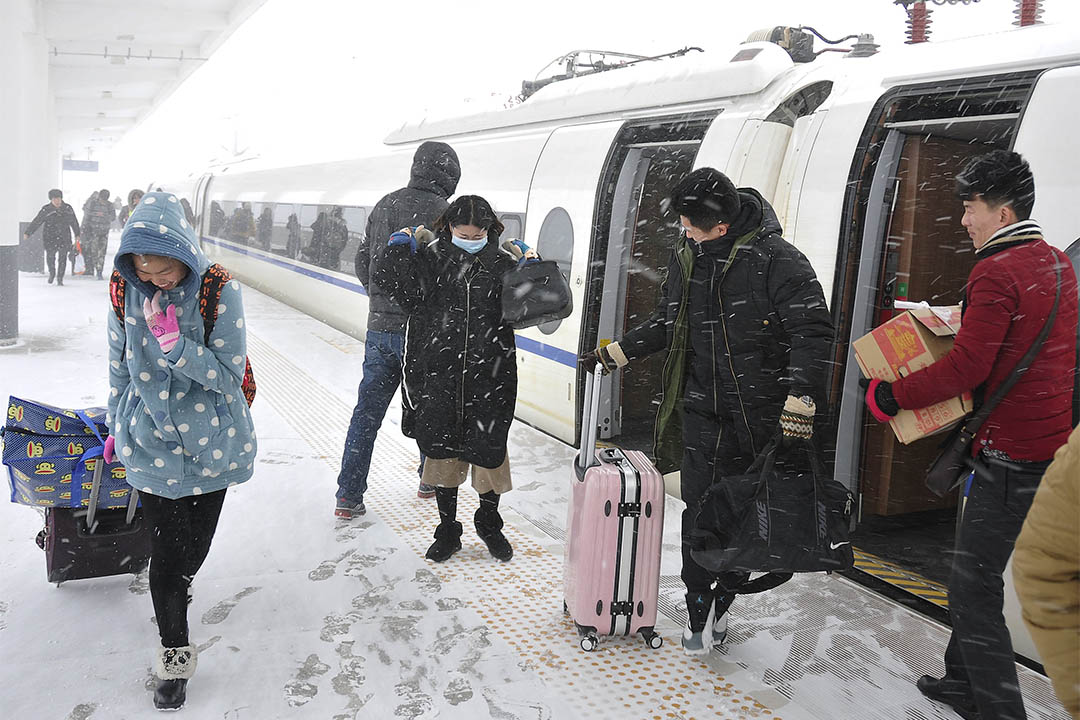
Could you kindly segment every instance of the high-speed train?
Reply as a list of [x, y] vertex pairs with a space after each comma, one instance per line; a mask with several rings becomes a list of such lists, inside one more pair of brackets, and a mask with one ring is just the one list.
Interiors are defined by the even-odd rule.
[[[520, 237], [544, 257], [558, 261], [572, 288], [574, 311], [568, 318], [517, 332], [519, 372], [518, 418], [567, 442], [575, 443], [584, 388], [575, 358], [605, 339], [616, 339], [652, 312], [678, 227], [663, 201], [678, 178], [700, 165], [720, 168], [739, 186], [754, 186], [773, 204], [788, 239], [809, 258], [823, 286], [837, 330], [829, 392], [836, 478], [855, 490], [859, 499], [855, 547], [939, 588], [947, 581], [946, 551], [951, 545], [959, 497], [937, 498], [923, 486], [923, 472], [938, 449], [932, 439], [901, 446], [888, 428], [865, 420], [850, 342], [890, 317], [900, 299], [955, 305], [975, 259], [951, 182], [968, 157], [996, 148], [1016, 149], [1029, 160], [1037, 183], [1035, 211], [1049, 241], [1076, 259], [1080, 251], [1080, 174], [1075, 118], [1080, 109], [1080, 27], [1046, 25], [955, 41], [908, 46], [864, 56], [830, 55], [799, 63], [777, 42], [750, 42], [723, 53], [696, 53], [554, 82], [510, 109], [403, 125], [387, 137], [385, 152], [370, 157], [306, 166], [252, 170], [240, 166], [206, 173], [165, 188], [191, 199], [206, 252], [242, 281], [361, 339], [365, 333], [367, 298], [353, 271], [353, 256], [369, 211], [381, 196], [407, 182], [412, 153], [420, 142], [435, 139], [451, 143], [461, 160], [460, 193], [484, 195], [501, 215], [508, 236]], [[657, 356], [605, 378], [602, 437], [648, 450], [662, 358]], [[318, 215], [341, 207], [352, 239], [339, 258], [316, 265], [303, 253]], [[1009, 621], [1018, 653], [1038, 659], [1013, 606]]]

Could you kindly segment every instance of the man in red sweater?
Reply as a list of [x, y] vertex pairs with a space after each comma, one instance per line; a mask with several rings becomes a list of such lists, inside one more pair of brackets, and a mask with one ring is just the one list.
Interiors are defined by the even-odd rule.
[[1044, 242], [1040, 226], [1028, 217], [1034, 204], [1034, 183], [1028, 163], [1017, 153], [999, 150], [971, 159], [956, 179], [957, 193], [965, 206], [962, 222], [972, 240], [978, 260], [968, 279], [962, 325], [952, 350], [935, 364], [892, 383], [871, 380], [865, 400], [873, 416], [884, 423], [901, 409], [919, 409], [972, 390], [978, 404], [1006, 380], [1037, 337], [1049, 315], [1057, 288], [1055, 268], [1061, 269], [1061, 294], [1053, 327], [1031, 365], [991, 413], [971, 445], [978, 466], [959, 528], [948, 591], [953, 630], [945, 655], [946, 675], [941, 679], [923, 675], [916, 684], [925, 696], [949, 704], [964, 718], [1023, 720], [1025, 716], [1010, 637], [1003, 616], [1003, 572], [1039, 483], [1057, 448], [1066, 443], [1072, 427], [1072, 397], [1077, 341], [1077, 280], [1067, 256]]

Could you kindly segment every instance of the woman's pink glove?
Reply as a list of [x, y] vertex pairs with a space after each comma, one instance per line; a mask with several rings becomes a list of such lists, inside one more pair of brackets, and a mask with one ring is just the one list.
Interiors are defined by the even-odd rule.
[[110, 435], [105, 439], [103, 451], [103, 458], [106, 464], [112, 464], [114, 460], [114, 455], [115, 441], [114, 437]]
[[162, 352], [167, 353], [173, 349], [177, 342], [180, 335], [175, 306], [170, 304], [163, 314], [158, 301], [162, 291], [158, 290], [152, 299], [145, 299], [143, 307], [145, 319], [148, 327], [160, 344]]

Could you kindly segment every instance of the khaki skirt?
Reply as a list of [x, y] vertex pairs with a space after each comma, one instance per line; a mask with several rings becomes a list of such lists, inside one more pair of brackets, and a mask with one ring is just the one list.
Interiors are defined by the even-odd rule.
[[501, 495], [512, 489], [508, 454], [502, 464], [496, 468], [484, 468], [456, 458], [442, 459], [425, 458], [422, 483], [438, 487], [453, 488], [461, 486], [465, 481], [471, 466], [472, 472], [472, 486], [480, 495], [492, 491]]

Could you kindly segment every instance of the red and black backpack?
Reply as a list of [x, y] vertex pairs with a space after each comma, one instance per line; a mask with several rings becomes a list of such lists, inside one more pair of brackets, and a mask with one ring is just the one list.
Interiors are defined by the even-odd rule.
[[[204, 343], [209, 349], [211, 335], [217, 319], [218, 306], [223, 288], [232, 278], [226, 269], [218, 264], [212, 264], [203, 275], [199, 293], [198, 306], [204, 321]], [[113, 270], [110, 281], [110, 296], [113, 309], [122, 326], [124, 325], [124, 310], [126, 282], [117, 270]], [[257, 389], [249, 357], [245, 359], [245, 370], [241, 388], [248, 405], [253, 403]]]

